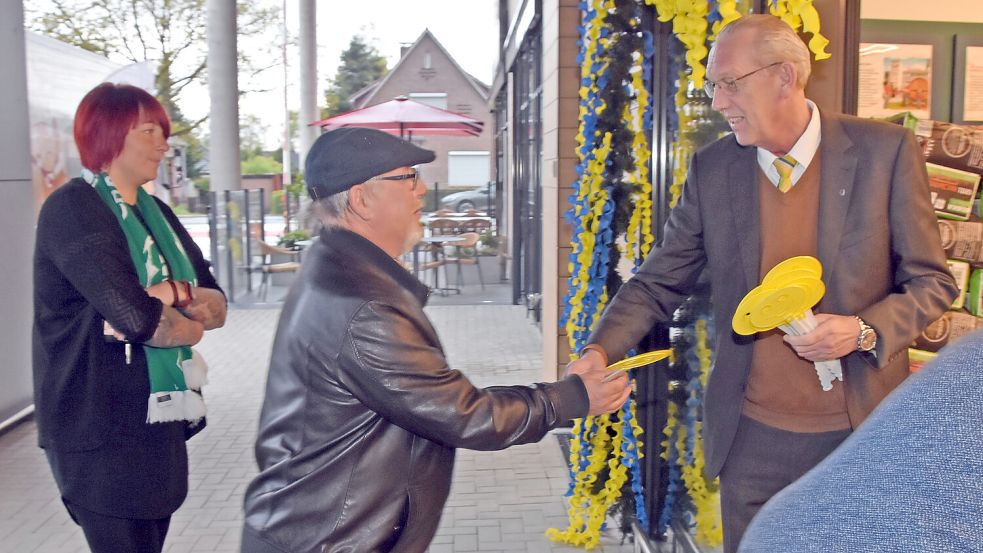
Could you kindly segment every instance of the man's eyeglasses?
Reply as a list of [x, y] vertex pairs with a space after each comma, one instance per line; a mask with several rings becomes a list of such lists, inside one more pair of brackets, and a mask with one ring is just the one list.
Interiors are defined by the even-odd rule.
[[410, 186], [410, 191], [415, 191], [416, 188], [419, 181], [419, 171], [414, 171], [412, 172], [399, 175], [376, 177], [369, 179], [369, 182], [381, 180], [390, 181], [400, 181], [412, 179]]
[[740, 89], [737, 82], [763, 70], [785, 62], [779, 61], [768, 65], [761, 67], [743, 75], [732, 79], [725, 78], [715, 82], [708, 79], [705, 79], [703, 88], [708, 97], [713, 98], [718, 87], [722, 88], [727, 94], [734, 94]]

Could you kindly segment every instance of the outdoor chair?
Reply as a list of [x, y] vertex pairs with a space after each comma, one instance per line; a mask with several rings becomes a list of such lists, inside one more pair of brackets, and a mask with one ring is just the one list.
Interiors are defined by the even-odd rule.
[[458, 222], [450, 219], [445, 219], [440, 218], [431, 220], [428, 224], [428, 227], [432, 236], [442, 236], [459, 234], [460, 231]]
[[454, 252], [453, 256], [445, 257], [445, 264], [456, 264], [457, 282], [458, 286], [463, 285], [463, 276], [462, 265], [474, 265], [477, 270], [481, 289], [484, 290], [484, 285], [478, 253], [478, 246], [480, 239], [480, 235], [475, 232], [466, 232], [457, 236], [464, 239], [464, 240], [453, 243]]
[[[262, 258], [262, 262], [257, 269], [262, 275], [262, 279], [257, 294], [261, 291], [263, 301], [266, 301], [272, 274], [291, 273], [296, 272], [300, 267], [299, 256], [300, 258], [300, 251], [274, 246], [262, 241], [258, 241]], [[273, 256], [277, 254], [288, 257], [292, 261], [273, 263]]]
[[480, 234], [491, 229], [491, 221], [483, 218], [471, 218], [457, 223], [460, 232], [467, 232]]

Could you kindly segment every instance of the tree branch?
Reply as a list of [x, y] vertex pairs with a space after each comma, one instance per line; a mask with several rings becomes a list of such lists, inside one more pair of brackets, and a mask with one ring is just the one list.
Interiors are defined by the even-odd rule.
[[132, 27], [137, 36], [138, 40], [141, 45], [143, 53], [143, 59], [149, 59], [147, 43], [143, 36], [137, 3], [137, 0], [130, 0], [131, 13], [133, 18]]
[[181, 136], [187, 134], [196, 129], [206, 121], [207, 121], [209, 116], [205, 115], [199, 119], [188, 124], [184, 127], [174, 131], [171, 136]]
[[207, 67], [207, 60], [202, 60], [196, 68], [189, 75], [182, 77], [173, 80], [171, 88], [174, 92], [175, 96], [179, 95], [182, 90], [190, 83], [198, 80]]

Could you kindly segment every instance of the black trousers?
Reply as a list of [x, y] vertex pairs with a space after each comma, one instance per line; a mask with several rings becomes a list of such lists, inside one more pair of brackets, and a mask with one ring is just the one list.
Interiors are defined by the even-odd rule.
[[774, 428], [742, 415], [734, 441], [720, 475], [721, 509], [725, 553], [736, 553], [746, 528], [760, 509], [770, 498], [803, 475], [825, 458], [851, 433], [850, 429], [818, 433], [797, 433]]
[[92, 553], [161, 553], [170, 522], [171, 517], [156, 519], [131, 519], [108, 516], [93, 512], [71, 503], [63, 498], [64, 503], [74, 521], [81, 526]]

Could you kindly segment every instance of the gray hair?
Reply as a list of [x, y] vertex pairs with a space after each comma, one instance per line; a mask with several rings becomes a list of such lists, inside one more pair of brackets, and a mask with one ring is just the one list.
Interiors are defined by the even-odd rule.
[[331, 225], [336, 226], [341, 222], [348, 207], [349, 195], [349, 189], [345, 190], [317, 200], [313, 204], [314, 210], [320, 220], [326, 225]]
[[808, 48], [792, 27], [778, 17], [768, 14], [751, 14], [742, 17], [730, 23], [721, 30], [714, 45], [719, 44], [720, 40], [742, 30], [756, 33], [755, 47], [761, 63], [770, 63], [776, 61], [780, 61], [792, 64], [796, 68], [797, 78], [797, 84], [804, 89], [811, 73], [810, 53]]

